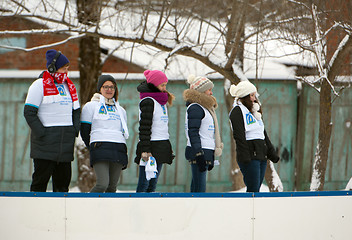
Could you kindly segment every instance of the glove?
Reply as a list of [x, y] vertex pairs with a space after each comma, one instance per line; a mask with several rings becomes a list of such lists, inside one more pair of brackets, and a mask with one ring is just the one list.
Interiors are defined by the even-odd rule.
[[198, 152], [200, 153], [197, 153], [195, 158], [196, 162], [196, 164], [197, 164], [200, 171], [201, 172], [207, 171], [206, 170], [206, 162], [204, 157], [204, 153], [202, 152]]
[[277, 155], [275, 156], [270, 159], [273, 163], [277, 163], [280, 159], [280, 157], [278, 157]]
[[215, 164], [211, 161], [207, 161], [208, 169], [208, 171], [211, 171], [213, 169], [214, 165]]

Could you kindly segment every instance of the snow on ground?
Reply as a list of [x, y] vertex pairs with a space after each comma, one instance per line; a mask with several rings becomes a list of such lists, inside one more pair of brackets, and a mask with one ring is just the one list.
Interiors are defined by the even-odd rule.
[[352, 190], [352, 176], [348, 183], [345, 189], [346, 190]]
[[[266, 185], [262, 184], [262, 186], [260, 188], [260, 192], [270, 192], [269, 187]], [[78, 186], [75, 186], [69, 189], [69, 191], [70, 193], [75, 192], [77, 193], [81, 192]], [[117, 188], [117, 193], [122, 193], [126, 192], [131, 193], [135, 192], [135, 190], [118, 190]], [[243, 188], [237, 191], [230, 191], [233, 192], [246, 192], [246, 188], [247, 187]]]

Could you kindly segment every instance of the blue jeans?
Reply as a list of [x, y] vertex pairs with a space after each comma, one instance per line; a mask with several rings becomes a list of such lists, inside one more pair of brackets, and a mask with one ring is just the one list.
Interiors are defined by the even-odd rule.
[[162, 164], [157, 164], [157, 168], [158, 172], [156, 176], [156, 178], [153, 178], [148, 181], [146, 178], [145, 170], [145, 166], [139, 166], [139, 178], [136, 192], [155, 192], [158, 179], [162, 169]]
[[[203, 172], [200, 172], [199, 169], [198, 165], [192, 163], [191, 166], [192, 176], [192, 180], [190, 190], [192, 192], [206, 192], [206, 182], [207, 170]], [[209, 166], [206, 166], [206, 170], [208, 167]]]
[[245, 184], [247, 187], [247, 192], [259, 192], [261, 184], [262, 184], [265, 174], [267, 163], [267, 161], [253, 160], [250, 161], [252, 162], [246, 164], [242, 163], [238, 163], [241, 171], [243, 175], [243, 179]]

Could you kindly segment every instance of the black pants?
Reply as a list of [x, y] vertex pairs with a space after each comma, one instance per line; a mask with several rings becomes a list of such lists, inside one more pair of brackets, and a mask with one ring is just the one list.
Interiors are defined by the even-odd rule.
[[71, 179], [72, 170], [71, 169], [71, 162], [59, 163], [54, 161], [41, 159], [34, 159], [34, 172], [32, 176], [32, 183], [29, 191], [36, 192], [46, 192], [48, 183], [51, 176], [52, 178], [53, 192], [68, 192]]

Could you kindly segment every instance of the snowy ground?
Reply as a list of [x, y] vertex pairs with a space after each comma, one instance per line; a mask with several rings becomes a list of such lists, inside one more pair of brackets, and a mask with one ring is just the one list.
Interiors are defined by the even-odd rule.
[[[269, 190], [268, 186], [267, 186], [263, 184], [260, 189], [260, 192], [269, 192]], [[72, 188], [70, 188], [69, 192], [81, 192], [79, 188], [76, 186]], [[246, 188], [243, 188], [237, 191], [233, 191], [236, 192], [246, 192]], [[134, 192], [136, 191], [132, 191], [131, 189], [131, 191], [125, 190], [127, 191], [117, 190], [117, 193], [122, 192]]]

